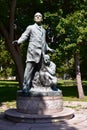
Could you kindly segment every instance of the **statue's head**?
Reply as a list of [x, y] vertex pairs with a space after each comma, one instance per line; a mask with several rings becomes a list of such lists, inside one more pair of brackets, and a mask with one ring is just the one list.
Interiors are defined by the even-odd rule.
[[39, 24], [40, 23], [43, 21], [42, 14], [40, 12], [36, 12], [38, 13], [35, 13], [34, 17], [34, 21]]
[[49, 65], [50, 63], [50, 56], [46, 54], [44, 56], [44, 61], [46, 65]]

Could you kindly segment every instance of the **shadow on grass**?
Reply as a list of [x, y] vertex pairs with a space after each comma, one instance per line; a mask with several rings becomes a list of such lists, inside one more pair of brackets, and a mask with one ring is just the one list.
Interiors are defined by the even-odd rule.
[[[58, 83], [58, 86], [61, 91], [62, 89], [63, 96], [68, 97], [72, 97], [70, 98], [77, 97], [78, 99], [78, 90], [76, 84], [75, 86], [71, 85], [67, 86], [69, 85], [65, 86], [63, 85], [65, 84]], [[87, 96], [87, 84], [83, 84], [83, 87], [84, 95]]]
[[84, 93], [86, 97], [87, 95], [87, 84], [85, 85], [83, 85]]
[[18, 89], [18, 85], [15, 85], [11, 84], [13, 85], [9, 84], [4, 84], [3, 82], [3, 86], [1, 83], [0, 86], [0, 105], [2, 105], [2, 102], [9, 102], [15, 100], [16, 100], [16, 93]]
[[59, 89], [62, 90], [63, 96], [68, 97], [78, 97], [78, 93], [77, 88], [76, 86], [59, 86]]

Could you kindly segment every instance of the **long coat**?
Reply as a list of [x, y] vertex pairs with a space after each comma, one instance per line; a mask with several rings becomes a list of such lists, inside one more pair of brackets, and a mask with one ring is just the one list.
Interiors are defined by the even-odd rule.
[[49, 48], [47, 44], [45, 39], [46, 35], [46, 33], [45, 29], [41, 26], [39, 27], [36, 23], [33, 25], [29, 25], [26, 29], [25, 31], [18, 40], [18, 44], [22, 43], [27, 39], [29, 38], [29, 43], [27, 51], [26, 63], [27, 62], [29, 61], [37, 63], [40, 61], [41, 55], [43, 52], [44, 51], [48, 50], [46, 49]]

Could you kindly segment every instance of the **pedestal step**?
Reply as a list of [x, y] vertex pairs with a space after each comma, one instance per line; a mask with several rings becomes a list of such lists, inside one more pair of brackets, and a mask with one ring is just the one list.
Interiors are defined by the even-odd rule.
[[42, 115], [32, 114], [28, 114], [17, 112], [17, 110], [15, 109], [10, 109], [6, 111], [5, 110], [5, 114], [6, 118], [12, 121], [16, 122], [20, 122], [33, 123], [44, 123], [55, 122], [66, 119], [68, 120], [74, 117], [74, 111], [70, 108], [64, 108], [61, 112], [55, 113], [50, 114], [52, 115]]
[[22, 93], [22, 91], [18, 91], [17, 94], [17, 109], [10, 109], [6, 111], [5, 110], [5, 114], [6, 118], [12, 121], [19, 122], [38, 123], [42, 123], [55, 122], [61, 120], [67, 119], [71, 119], [74, 115], [74, 111], [72, 109], [68, 108], [63, 108], [62, 93], [58, 91], [49, 91], [49, 89], [43, 92], [41, 88], [41, 91], [40, 89], [37, 91], [29, 91], [29, 93], [25, 94], [26, 93]]

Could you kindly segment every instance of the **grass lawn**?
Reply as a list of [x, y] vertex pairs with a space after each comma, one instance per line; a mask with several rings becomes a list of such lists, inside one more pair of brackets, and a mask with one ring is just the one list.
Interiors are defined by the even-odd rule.
[[[0, 81], [0, 112], [3, 111], [8, 108], [16, 107], [16, 93], [18, 89], [18, 82], [14, 81]], [[87, 101], [87, 81], [83, 81], [82, 84], [83, 82], [83, 87], [85, 95], [85, 98], [83, 99], [79, 99], [78, 96], [77, 85], [76, 87], [75, 81], [71, 81], [67, 80], [63, 81], [65, 80], [59, 80], [58, 83], [58, 87], [61, 91], [62, 89], [63, 96], [63, 100], [70, 101]], [[69, 85], [68, 83], [69, 81]], [[68, 84], [65, 84], [66, 83]]]
[[12, 81], [0, 81], [0, 112], [3, 111], [8, 108], [16, 107], [16, 92], [18, 89], [18, 82]]
[[77, 88], [76, 81], [68, 80], [59, 80], [58, 83], [58, 87], [61, 91], [62, 89], [63, 96], [63, 100], [70, 101], [87, 101], [87, 81], [82, 81], [83, 91], [84, 89], [84, 95], [85, 95], [84, 99], [79, 99], [78, 96], [78, 92]]

